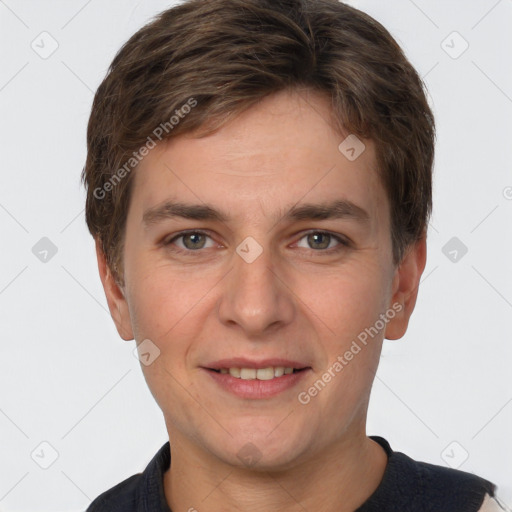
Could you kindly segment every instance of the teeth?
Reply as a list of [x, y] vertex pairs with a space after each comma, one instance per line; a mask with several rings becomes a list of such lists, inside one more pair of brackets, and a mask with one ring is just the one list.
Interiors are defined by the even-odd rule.
[[245, 368], [241, 368], [240, 371], [240, 378], [243, 380], [251, 380], [256, 378], [257, 374], [257, 370], [255, 369]]
[[220, 373], [225, 374], [229, 373], [232, 377], [239, 378], [243, 380], [252, 380], [256, 379], [261, 380], [270, 380], [276, 377], [280, 377], [284, 375], [293, 373], [294, 369], [289, 367], [288, 368], [282, 367], [270, 367], [258, 369], [250, 368], [235, 368], [224, 369], [224, 368], [220, 369]]
[[275, 377], [279, 377], [283, 375], [284, 373], [284, 367], [278, 367], [274, 368], [274, 375]]
[[240, 378], [241, 376], [241, 372], [240, 368], [230, 368], [229, 370], [229, 374], [234, 377]]
[[274, 368], [270, 367], [269, 368], [257, 369], [256, 374], [256, 378], [259, 380], [270, 380], [274, 378]]

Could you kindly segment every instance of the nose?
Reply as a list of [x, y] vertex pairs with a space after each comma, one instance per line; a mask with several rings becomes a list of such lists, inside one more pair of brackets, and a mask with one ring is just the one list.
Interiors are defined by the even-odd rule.
[[294, 297], [283, 265], [279, 265], [274, 261], [270, 249], [262, 247], [262, 252], [253, 261], [251, 257], [241, 256], [235, 252], [233, 259], [234, 266], [223, 281], [223, 289], [218, 310], [219, 320], [224, 324], [232, 327], [237, 326], [242, 330], [245, 337], [258, 337], [287, 325], [292, 321], [296, 310], [294, 303]]

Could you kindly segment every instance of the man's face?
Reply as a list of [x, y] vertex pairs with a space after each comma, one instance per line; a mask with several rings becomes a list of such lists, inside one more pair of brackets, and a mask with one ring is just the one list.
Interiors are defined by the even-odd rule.
[[[161, 352], [151, 364], [141, 366], [150, 389], [163, 412], [171, 439], [182, 439], [216, 458], [237, 465], [247, 455], [261, 467], [285, 468], [351, 438], [364, 436], [367, 404], [385, 332], [396, 319], [383, 328], [378, 316], [391, 308], [397, 286], [397, 270], [393, 267], [388, 199], [377, 175], [373, 142], [365, 140], [366, 149], [354, 161], [352, 151], [343, 153], [337, 148], [344, 139], [329, 123], [329, 101], [313, 92], [282, 93], [267, 98], [209, 137], [180, 136], [156, 147], [141, 163], [136, 173], [127, 222], [124, 253], [125, 287], [116, 322], [124, 339], [150, 340]], [[275, 377], [268, 380], [237, 379], [237, 370], [214, 372], [213, 367], [285, 367], [292, 363], [303, 371]], [[211, 207], [225, 220], [165, 215], [165, 202]], [[336, 201], [344, 201], [340, 215], [323, 218], [287, 214], [307, 205], [330, 206]], [[376, 325], [381, 329], [356, 351], [353, 343], [363, 331]], [[269, 369], [258, 374], [264, 379], [272, 377]], [[242, 376], [255, 376], [252, 370], [241, 370]], [[320, 379], [316, 393], [307, 391]], [[331, 367], [331, 379], [322, 377]], [[353, 358], [344, 357], [352, 346]]]

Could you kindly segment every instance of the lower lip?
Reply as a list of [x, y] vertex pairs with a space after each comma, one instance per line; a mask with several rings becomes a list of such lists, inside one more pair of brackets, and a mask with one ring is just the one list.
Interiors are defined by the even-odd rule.
[[261, 399], [270, 398], [294, 387], [308, 375], [311, 369], [305, 369], [296, 373], [288, 374], [268, 380], [261, 380], [255, 379], [249, 380], [233, 377], [229, 374], [222, 374], [215, 371], [203, 368], [219, 386], [241, 398], [254, 399]]

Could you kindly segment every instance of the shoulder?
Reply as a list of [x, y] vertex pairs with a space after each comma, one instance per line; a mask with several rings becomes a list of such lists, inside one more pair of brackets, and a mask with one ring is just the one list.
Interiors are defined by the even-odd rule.
[[[386, 440], [378, 436], [370, 437], [382, 446], [388, 455], [388, 463], [382, 480], [378, 488], [365, 505], [361, 507], [360, 512], [397, 510], [393, 507], [399, 504], [400, 511], [445, 512], [479, 512], [487, 496], [494, 497], [496, 486], [489, 481], [475, 474], [425, 462], [415, 460], [403, 453], [393, 451]], [[484, 507], [481, 512], [488, 512]]]
[[424, 498], [445, 507], [441, 510], [468, 512], [472, 511], [478, 512], [486, 496], [493, 496], [495, 491], [495, 485], [483, 478], [472, 473], [418, 461], [414, 461], [410, 464], [414, 466], [417, 477], [417, 484], [424, 494]]
[[138, 490], [141, 486], [142, 474], [138, 474], [130, 477], [98, 496], [89, 506], [86, 512], [125, 512], [136, 511], [136, 507]]
[[90, 504], [85, 512], [138, 512], [142, 510], [149, 510], [169, 512], [163, 489], [163, 477], [165, 472], [170, 466], [170, 445], [167, 441], [151, 460], [143, 472], [133, 475], [100, 495]]

